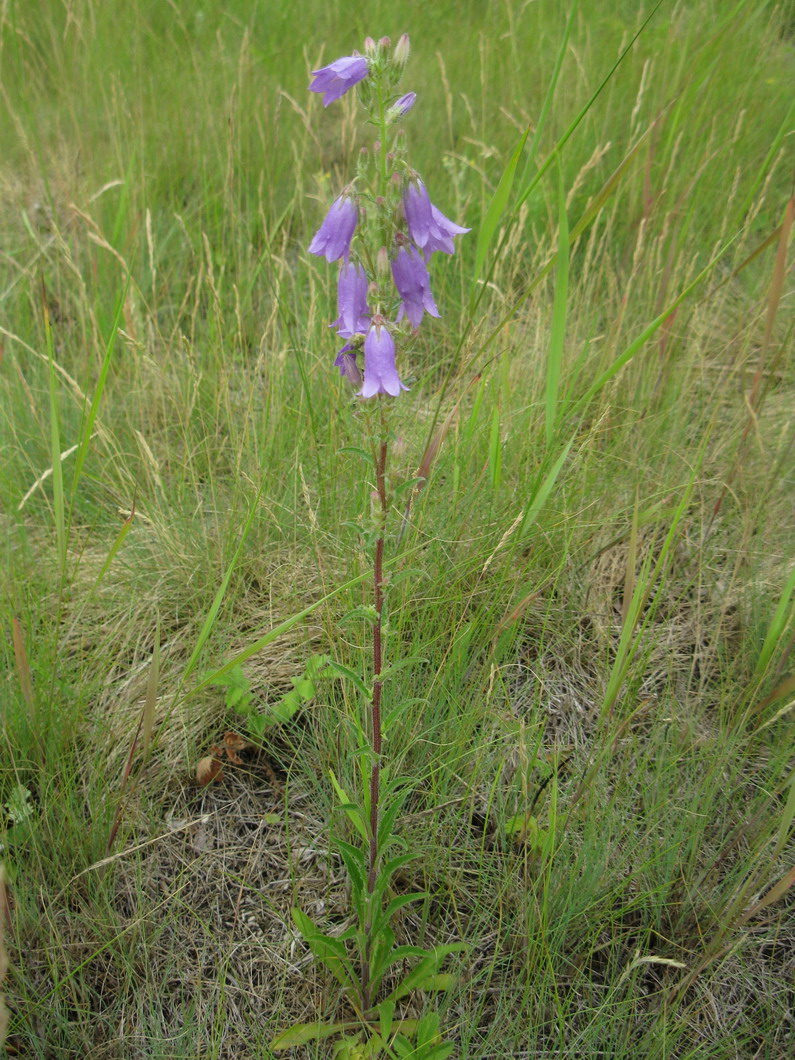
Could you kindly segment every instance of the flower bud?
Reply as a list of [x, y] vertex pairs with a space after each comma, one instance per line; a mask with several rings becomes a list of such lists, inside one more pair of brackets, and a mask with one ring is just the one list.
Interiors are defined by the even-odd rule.
[[365, 54], [369, 57], [373, 57], [376, 55], [378, 46], [373, 38], [369, 36], [365, 38], [364, 47]]
[[414, 104], [416, 99], [416, 93], [409, 92], [398, 99], [387, 111], [387, 121], [393, 121], [397, 120], [405, 116], [410, 111]]
[[390, 273], [390, 265], [388, 252], [386, 246], [381, 246], [379, 249], [377, 254], [376, 265], [378, 275], [383, 278], [388, 277]]
[[391, 44], [390, 37], [384, 36], [378, 42], [381, 47], [385, 49], [389, 48]]
[[403, 33], [400, 37], [395, 47], [393, 55], [394, 62], [399, 66], [405, 66], [408, 60], [410, 52], [410, 43], [408, 34]]

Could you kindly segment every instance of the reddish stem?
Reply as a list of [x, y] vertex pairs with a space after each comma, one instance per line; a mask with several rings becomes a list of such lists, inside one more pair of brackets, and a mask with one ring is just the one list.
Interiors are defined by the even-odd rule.
[[[368, 880], [368, 894], [374, 894], [377, 878], [380, 783], [380, 759], [382, 746], [381, 717], [382, 683], [380, 676], [383, 670], [382, 637], [382, 619], [384, 600], [383, 566], [384, 546], [384, 528], [387, 515], [386, 474], [387, 447], [386, 430], [382, 409], [382, 438], [376, 465], [376, 486], [380, 507], [380, 533], [375, 545], [374, 570], [374, 599], [376, 616], [373, 629], [373, 689], [371, 707], [371, 735], [373, 759], [370, 778], [370, 826]], [[372, 947], [372, 909], [370, 909], [365, 927], [367, 940], [361, 978], [362, 992], [362, 1010], [366, 1013], [370, 1007], [370, 970]]]

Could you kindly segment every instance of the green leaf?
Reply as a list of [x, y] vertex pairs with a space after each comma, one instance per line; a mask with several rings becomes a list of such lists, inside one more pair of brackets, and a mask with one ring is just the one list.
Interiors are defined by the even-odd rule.
[[381, 915], [375, 922], [373, 929], [373, 934], [377, 935], [380, 929], [381, 923], [388, 923], [395, 914], [402, 908], [411, 903], [424, 900], [429, 897], [429, 892], [414, 892], [414, 893], [398, 896], [391, 900]]
[[328, 668], [338, 675], [350, 681], [361, 693], [368, 702], [372, 699], [372, 690], [368, 687], [357, 673], [348, 667], [332, 659]]
[[396, 706], [382, 716], [382, 733], [386, 736], [394, 723], [407, 708], [419, 703], [427, 705], [427, 699], [423, 697], [411, 697], [413, 698], [401, 699]]
[[423, 1052], [422, 1056], [422, 1060], [444, 1060], [452, 1054], [455, 1047], [453, 1043], [441, 1043], [433, 1047], [427, 1052]]
[[388, 996], [388, 998], [398, 1000], [415, 989], [422, 989], [425, 982], [431, 980], [438, 973], [438, 969], [445, 957], [452, 953], [466, 950], [467, 946], [461, 942], [437, 947], [433, 952], [414, 969], [407, 976]]
[[230, 687], [227, 691], [225, 699], [227, 706], [234, 708], [245, 698], [245, 702], [239, 712], [246, 713], [246, 708], [250, 700], [245, 689], [238, 687]]
[[296, 906], [291, 911], [294, 922], [316, 959], [323, 964], [346, 990], [355, 992], [355, 974], [344, 945], [340, 940], [321, 931], [307, 915]]
[[389, 1039], [394, 1017], [395, 1003], [389, 1000], [381, 1002], [378, 1006], [379, 1020], [379, 1024], [381, 1035], [384, 1039]]
[[378, 831], [378, 845], [380, 851], [386, 846], [386, 841], [391, 834], [396, 820], [399, 814], [402, 809], [410, 789], [406, 789], [394, 797], [383, 812]]
[[428, 572], [418, 568], [406, 568], [389, 575], [389, 585], [393, 587], [408, 579], [412, 579], [418, 581], [424, 581], [429, 579], [430, 575]]
[[429, 977], [424, 981], [421, 989], [426, 992], [440, 992], [452, 989], [458, 981], [458, 977], [450, 973], [438, 973]]
[[365, 843], [369, 843], [369, 832], [359, 807], [355, 806], [350, 800], [346, 792], [339, 784], [333, 770], [329, 770], [331, 781], [342, 808]]
[[262, 737], [269, 726], [269, 721], [265, 716], [253, 713], [248, 714], [247, 724], [249, 732], [256, 737]]
[[360, 605], [348, 611], [338, 622], [342, 625], [355, 621], [364, 621], [371, 625], [375, 625], [378, 620], [378, 615], [374, 605]]
[[316, 689], [314, 682], [306, 676], [299, 678], [291, 678], [295, 690], [304, 702], [305, 702], [315, 697]]
[[380, 679], [383, 683], [392, 678], [395, 674], [404, 669], [420, 664], [425, 664], [429, 661], [426, 657], [416, 656], [411, 656], [398, 659], [384, 668], [381, 672]]
[[302, 703], [300, 694], [294, 689], [287, 693], [279, 700], [275, 703], [269, 705], [263, 716], [268, 726], [283, 723], [289, 721], [300, 708]]
[[355, 1022], [342, 1022], [330, 1024], [316, 1022], [304, 1024], [297, 1024], [278, 1035], [270, 1044], [270, 1048], [275, 1052], [297, 1047], [312, 1041], [325, 1039], [339, 1033], [358, 1028], [359, 1024]]
[[337, 455], [344, 454], [349, 454], [358, 456], [366, 461], [368, 464], [373, 465], [373, 457], [371, 453], [359, 447], [353, 446], [344, 446], [337, 450]]
[[418, 1048], [425, 1048], [436, 1044], [438, 1038], [440, 1033], [440, 1020], [438, 1012], [429, 1012], [420, 1019], [418, 1024], [416, 1038]]
[[310, 656], [306, 663], [305, 672], [308, 678], [314, 679], [320, 676], [329, 666], [332, 660], [330, 656], [323, 654], [315, 654]]
[[388, 885], [393, 875], [402, 867], [418, 858], [419, 854], [415, 852], [403, 854], [396, 857], [387, 862], [380, 870], [376, 884], [374, 893], [378, 896], [382, 895]]

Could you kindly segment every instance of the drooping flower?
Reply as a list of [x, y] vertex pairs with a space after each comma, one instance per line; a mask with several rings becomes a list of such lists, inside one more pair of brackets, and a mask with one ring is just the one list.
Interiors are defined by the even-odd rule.
[[401, 247], [392, 266], [393, 280], [402, 300], [397, 317], [399, 322], [405, 314], [415, 328], [419, 326], [425, 311], [436, 318], [440, 316], [430, 289], [430, 279], [426, 265], [420, 253], [414, 248]]
[[369, 328], [364, 345], [365, 360], [363, 385], [358, 394], [365, 399], [383, 393], [397, 398], [401, 390], [408, 390], [399, 377], [395, 363], [395, 343], [382, 317], [377, 316]]
[[315, 235], [309, 247], [309, 252], [324, 257], [330, 262], [343, 258], [347, 261], [350, 251], [350, 246], [357, 223], [358, 213], [355, 200], [344, 193], [335, 200], [321, 226]]
[[426, 261], [432, 252], [441, 251], [450, 254], [454, 253], [453, 235], [466, 233], [471, 230], [456, 224], [443, 215], [431, 202], [426, 188], [420, 178], [408, 182], [403, 198], [403, 204], [410, 237], [417, 247], [424, 252]]
[[363, 379], [362, 374], [357, 362], [357, 352], [351, 344], [346, 344], [339, 352], [334, 363], [339, 369], [341, 376], [345, 377], [354, 387], [361, 387]]
[[389, 107], [386, 117], [388, 121], [395, 121], [405, 116], [412, 108], [416, 100], [416, 93], [410, 92], [400, 97], [394, 104]]
[[324, 94], [324, 107], [338, 99], [356, 84], [367, 76], [369, 71], [368, 59], [364, 56], [355, 55], [341, 58], [322, 68], [312, 72], [313, 81], [308, 88], [312, 91]]
[[364, 267], [347, 262], [341, 265], [338, 281], [338, 304], [339, 316], [331, 326], [336, 327], [340, 337], [348, 339], [357, 333], [366, 333], [370, 323], [370, 312], [367, 302], [368, 282]]

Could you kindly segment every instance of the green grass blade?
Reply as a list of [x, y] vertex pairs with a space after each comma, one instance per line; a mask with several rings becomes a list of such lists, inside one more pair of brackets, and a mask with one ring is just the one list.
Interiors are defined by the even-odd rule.
[[65, 502], [61, 453], [60, 419], [58, 401], [58, 386], [56, 377], [54, 340], [47, 303], [47, 294], [42, 279], [42, 303], [49, 370], [50, 436], [50, 450], [53, 486], [53, 503], [58, 557], [62, 578], [65, 573], [66, 566], [67, 534], [65, 512]]
[[547, 449], [551, 447], [555, 431], [561, 370], [566, 329], [568, 294], [569, 252], [569, 240], [566, 204], [562, 173], [559, 166], [558, 171], [558, 203], [559, 223], [556, 282], [552, 316], [552, 323], [547, 362], [545, 414]]
[[124, 305], [131, 278], [128, 274], [123, 288], [118, 297], [99, 375], [88, 413], [84, 420], [73, 473], [70, 500], [73, 505], [93, 432], [94, 426], [116, 344], [116, 340], [123, 313]]
[[[476, 249], [473, 283], [477, 284], [485, 258], [497, 228], [506, 210], [512, 189], [518, 164], [525, 147], [530, 130], [529, 125], [520, 138], [500, 178], [497, 188], [480, 226]], [[475, 291], [473, 287], [473, 298]]]
[[558, 478], [576, 437], [576, 433], [569, 440], [536, 491], [532, 495], [523, 516], [514, 540], [518, 544], [522, 541], [532, 526], [550, 494]]
[[234, 571], [249, 533], [254, 517], [258, 510], [260, 498], [262, 494], [262, 486], [260, 486], [250, 509], [234, 554], [227, 568], [201, 629], [192, 653], [186, 666], [182, 679], [182, 685], [193, 670], [209, 637], [214, 625]]
[[766, 634], [755, 669], [755, 677], [759, 678], [765, 673], [769, 666], [778, 645], [792, 617], [792, 598], [795, 593], [795, 568], [794, 566], [788, 578], [778, 602]]

